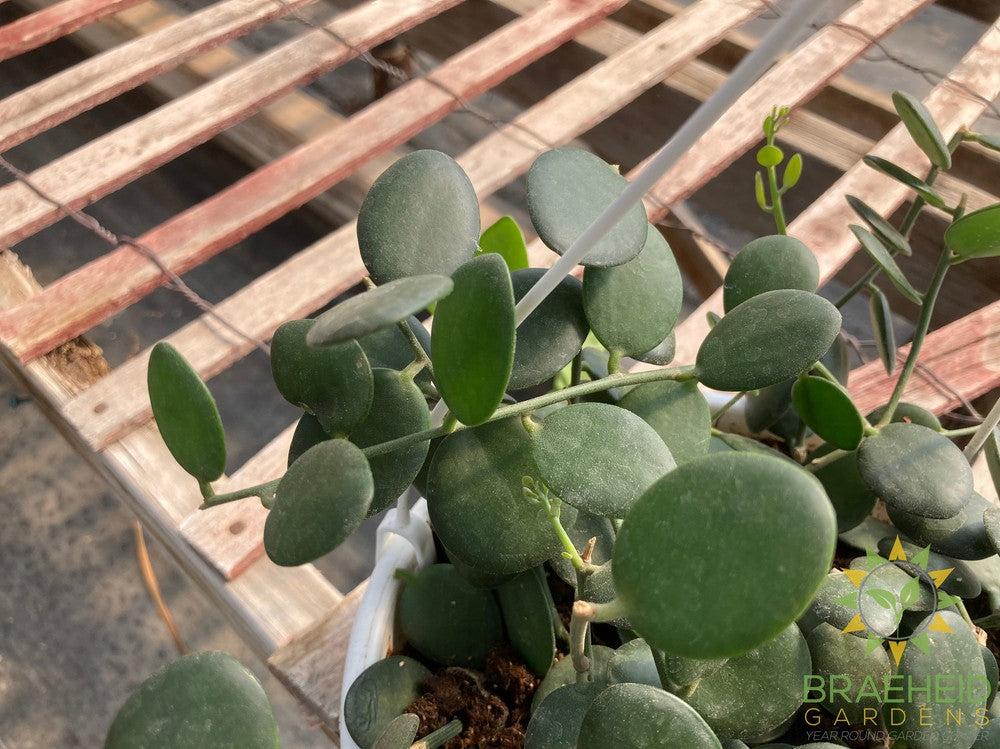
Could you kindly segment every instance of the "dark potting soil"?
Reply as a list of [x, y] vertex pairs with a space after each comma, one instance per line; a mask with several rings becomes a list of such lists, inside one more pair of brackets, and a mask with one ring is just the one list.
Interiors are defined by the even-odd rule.
[[513, 648], [507, 644], [493, 649], [488, 657], [485, 672], [480, 673], [457, 667], [442, 668], [424, 682], [425, 693], [406, 708], [405, 712], [417, 715], [420, 720], [419, 739], [455, 719], [461, 720], [463, 727], [462, 733], [445, 744], [445, 749], [511, 749], [523, 747], [532, 698], [539, 680], [533, 675]]

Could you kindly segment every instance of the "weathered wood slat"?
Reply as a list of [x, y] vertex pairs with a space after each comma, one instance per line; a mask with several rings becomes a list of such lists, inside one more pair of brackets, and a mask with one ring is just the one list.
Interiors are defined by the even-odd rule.
[[[692, 12], [667, 23], [645, 40], [590, 70], [523, 114], [514, 123], [478, 142], [458, 159], [482, 198], [521, 175], [550, 143], [564, 143], [589, 128], [657, 81], [682, 59], [706, 45], [721, 29], [708, 23], [728, 1], [709, 0], [694, 7]], [[363, 271], [357, 252], [352, 222], [221, 304], [219, 312], [229, 319], [239, 320], [243, 329], [265, 338], [287, 317], [311, 313], [360, 279]], [[150, 415], [143, 382], [147, 352], [118, 368], [112, 377], [96, 386], [69, 405], [68, 413], [86, 439], [99, 449]], [[205, 377], [215, 374], [248, 350], [248, 343], [220, 330], [221, 336], [207, 335], [207, 330], [219, 327], [206, 318], [183, 329], [169, 338]], [[661, 47], [671, 38], [687, 38], [688, 44], [665, 53]], [[321, 270], [324, 265], [341, 269], [338, 279]], [[281, 290], [296, 288], [295, 301], [291, 302]], [[549, 250], [542, 250], [537, 262], [544, 263]], [[543, 141], [533, 140], [527, 131], [539, 134]], [[638, 82], [623, 84], [634, 76]]]
[[87, 60], [20, 91], [0, 101], [0, 151], [8, 150], [31, 137], [146, 81], [205, 51], [243, 34], [314, 0], [291, 0], [283, 5], [271, 0], [225, 0], [179, 20], [173, 24]]
[[[248, 116], [279, 96], [356, 57], [361, 52], [460, 2], [456, 0], [383, 0], [365, 3], [332, 19], [326, 27], [347, 44], [316, 28], [262, 55], [192, 93], [83, 146], [32, 173], [32, 182], [48, 195], [65, 204], [78, 208], [85, 206]], [[62, 211], [19, 182], [0, 188], [0, 246], [10, 245], [59, 219]]]
[[86, 25], [130, 6], [138, 4], [142, 0], [64, 0], [45, 9], [19, 19], [0, 28], [0, 60], [5, 60], [38, 47]]
[[[820, 263], [822, 283], [830, 279], [843, 265], [858, 247], [857, 242], [847, 225], [858, 220], [844, 199], [849, 193], [859, 196], [884, 215], [890, 215], [909, 195], [907, 188], [858, 162], [789, 226], [789, 233], [801, 239], [814, 251]], [[975, 45], [952, 72], [950, 77], [966, 89], [944, 82], [937, 85], [924, 102], [947, 137], [964, 124], [977, 118], [1000, 91], [1000, 69], [995, 64], [1000, 48], [1000, 31], [993, 26]], [[708, 311], [719, 313], [722, 309], [721, 291], [717, 291], [677, 328], [677, 348], [676, 361], [684, 363], [694, 361], [698, 347], [709, 330], [706, 317]], [[877, 146], [873, 152], [918, 172], [927, 168], [927, 160], [912, 142], [904, 128], [899, 124]]]
[[[312, 197], [346, 176], [367, 159], [401, 143], [459, 106], [454, 94], [464, 98], [478, 95], [622, 4], [623, 0], [605, 0], [586, 4], [565, 0], [544, 6], [536, 13], [513, 22], [479, 43], [468, 48], [435, 70], [432, 79], [415, 79], [353, 117], [348, 125], [326, 134], [266, 166], [226, 190], [140, 237], [140, 241], [156, 253], [163, 264], [180, 274]], [[0, 316], [0, 335], [22, 358], [31, 359], [58, 344], [60, 338], [70, 338], [144, 295], [167, 279], [147, 260], [129, 248], [120, 248], [59, 280], [17, 310]]]
[[[1000, 300], [929, 334], [921, 349], [918, 367], [904, 389], [904, 399], [941, 413], [957, 408], [961, 403], [956, 392], [969, 401], [1000, 385]], [[849, 383], [849, 392], [863, 414], [889, 401], [898, 374], [887, 376], [881, 361], [875, 360], [853, 371]], [[897, 360], [903, 362], [910, 349], [909, 343], [898, 350]]]

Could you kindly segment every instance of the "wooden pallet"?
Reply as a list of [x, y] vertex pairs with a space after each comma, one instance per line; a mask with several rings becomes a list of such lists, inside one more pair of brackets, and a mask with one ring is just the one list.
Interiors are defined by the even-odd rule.
[[[69, 33], [94, 54], [84, 62], [0, 101], [0, 152], [137, 86], [147, 83], [163, 105], [30, 173], [31, 183], [65, 206], [80, 210], [212, 137], [257, 165], [254, 173], [138, 237], [158, 262], [122, 245], [42, 288], [9, 248], [0, 253], [0, 349], [5, 363], [77, 449], [85, 455], [285, 683], [334, 728], [337, 720], [340, 661], [360, 590], [343, 595], [314, 568], [279, 569], [262, 556], [261, 531], [265, 513], [253, 499], [201, 514], [199, 490], [168, 455], [152, 422], [144, 383], [148, 349], [112, 371], [82, 334], [169, 281], [164, 269], [179, 275], [308, 201], [338, 228], [219, 303], [216, 311], [256, 338], [267, 339], [284, 320], [310, 315], [363, 278], [352, 221], [359, 199], [377, 174], [407, 148], [407, 141], [481, 93], [492, 90], [523, 106], [516, 119], [481, 138], [458, 157], [483, 201], [485, 222], [509, 209], [494, 193], [518, 179], [543, 150], [581, 138], [601, 152], [615, 124], [618, 140], [644, 118], [640, 97], [653, 89], [705, 100], [722, 82], [734, 57], [754, 44], [738, 27], [768, 7], [762, 0], [701, 0], [685, 9], [665, 0], [635, 0], [613, 19], [626, 0], [466, 0], [389, 0], [353, 3], [326, 22], [336, 36], [304, 26], [295, 40], [253, 56], [236, 38], [292, 11], [322, 17], [311, 0], [219, 0], [196, 14], [179, 14], [162, 5], [110, 0], [21, 0], [33, 13], [0, 29], [0, 60]], [[890, 127], [887, 101], [840, 74], [871, 45], [929, 4], [931, 0], [864, 0], [783, 57], [648, 194], [647, 214], [657, 222], [756, 144], [762, 115], [776, 102], [797, 110], [783, 143], [839, 170], [840, 176], [789, 227], [818, 255], [824, 279], [834, 278], [856, 251], [844, 194], [855, 194], [889, 214], [906, 200], [905, 191], [859, 163], [860, 155], [872, 150], [920, 172], [927, 164], [900, 127]], [[907, 395], [942, 412], [1000, 385], [1000, 306], [993, 298], [959, 300], [967, 306], [925, 343], [925, 361], [958, 392], [942, 392], [916, 377]], [[416, 77], [349, 118], [334, 114], [304, 85], [400, 33], [441, 61], [427, 77]], [[1000, 92], [1000, 30], [993, 25], [925, 100], [947, 135], [974, 121]], [[206, 314], [168, 337], [206, 379], [230, 368], [254, 347]], [[689, 362], [706, 332], [705, 312], [720, 308], [719, 284], [726, 257], [710, 246], [687, 243], [677, 254], [707, 299], [678, 329], [678, 360]], [[62, 210], [21, 181], [0, 187], [0, 248], [8, 248], [61, 218]], [[281, 475], [291, 432], [291, 424], [223, 484], [241, 485]], [[856, 371], [851, 388], [865, 409], [885, 401], [891, 384], [873, 363]], [[567, 84], [532, 98], [532, 75], [519, 73], [537, 60], [557, 60], [573, 72]], [[974, 169], [939, 182], [948, 197], [966, 193], [972, 207], [996, 200]], [[877, 138], [833, 114], [845, 104], [885, 128]], [[454, 53], [441, 46], [457, 24], [467, 36], [494, 17], [502, 19]], [[552, 254], [534, 240], [530, 249], [535, 264], [550, 264]], [[999, 162], [983, 150], [965, 148], [995, 169]]]

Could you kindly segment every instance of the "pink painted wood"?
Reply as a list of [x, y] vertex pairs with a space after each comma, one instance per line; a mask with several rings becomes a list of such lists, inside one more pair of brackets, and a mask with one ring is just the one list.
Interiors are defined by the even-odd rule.
[[72, 32], [88, 24], [139, 3], [142, 0], [64, 0], [52, 6], [19, 19], [0, 28], [0, 60], [5, 60], [28, 51]]

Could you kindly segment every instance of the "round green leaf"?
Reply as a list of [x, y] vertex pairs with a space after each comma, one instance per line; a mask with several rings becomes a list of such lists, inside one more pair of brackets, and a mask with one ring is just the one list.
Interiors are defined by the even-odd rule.
[[997, 689], [1000, 684], [1000, 665], [991, 650], [986, 645], [982, 645], [980, 649], [982, 654], [985, 672], [990, 685], [990, 695], [986, 706], [991, 707], [997, 695]]
[[451, 564], [435, 564], [418, 571], [414, 578], [407, 581], [399, 600], [398, 618], [405, 638], [418, 652], [437, 663], [447, 666], [459, 666], [483, 670], [489, 650], [503, 641], [503, 627], [500, 610], [491, 591], [472, 587]]
[[674, 330], [660, 344], [646, 352], [633, 356], [638, 360], [646, 363], [664, 366], [669, 365], [673, 360], [675, 355], [676, 341]]
[[509, 640], [521, 655], [530, 669], [537, 675], [544, 676], [554, 661], [556, 653], [554, 626], [552, 615], [553, 609], [543, 567], [536, 567], [499, 586], [496, 591]]
[[829, 443], [841, 449], [850, 451], [858, 447], [864, 434], [864, 421], [847, 392], [838, 385], [822, 377], [808, 376], [797, 379], [792, 390], [793, 402], [802, 420], [819, 436]]
[[324, 441], [331, 439], [330, 435], [324, 430], [318, 419], [310, 414], [305, 413], [299, 420], [293, 433], [289, 449], [287, 464], [289, 466], [310, 448]]
[[[656, 667], [650, 647], [641, 637], [626, 643], [617, 649], [608, 664], [608, 676], [612, 683], [640, 683], [658, 687], [662, 686], [659, 673]], [[663, 653], [665, 669], [669, 677], [669, 691], [676, 693], [680, 689], [700, 681], [722, 667], [727, 659], [695, 659]]]
[[330, 439], [310, 448], [291, 465], [277, 487], [274, 504], [266, 520], [263, 537], [265, 549], [272, 561], [283, 566], [295, 566], [313, 561], [337, 547], [361, 524], [372, 501], [374, 484], [368, 462], [359, 448], [344, 439]]
[[305, 338], [310, 346], [326, 346], [363, 337], [404, 320], [451, 293], [454, 284], [449, 277], [440, 275], [421, 275], [397, 279], [378, 287], [353, 296], [320, 315]]
[[404, 156], [383, 173], [372, 186], [360, 209], [357, 222], [358, 243], [362, 259], [373, 281], [380, 285], [399, 278], [429, 273], [449, 275], [474, 255], [480, 230], [480, 213], [478, 200], [470, 180], [458, 164], [446, 154], [429, 150], [420, 150]]
[[645, 244], [640, 254], [628, 262], [614, 267], [591, 267], [586, 269], [583, 282], [583, 303], [587, 318], [597, 338], [607, 349], [618, 351], [628, 356], [641, 355], [662, 343], [672, 330], [680, 314], [683, 295], [681, 275], [669, 245], [657, 229], [649, 223]]
[[845, 199], [858, 216], [863, 219], [872, 231], [891, 251], [908, 256], [912, 255], [912, 250], [907, 240], [891, 223], [881, 216], [878, 212], [856, 196], [848, 195]]
[[[532, 713], [536, 712], [549, 696], [564, 686], [577, 683], [577, 675], [570, 657], [564, 657], [555, 663], [538, 686], [532, 700]], [[608, 664], [615, 651], [608, 647], [600, 645], [593, 645], [591, 652], [591, 683], [606, 686], [610, 683], [608, 679]]]
[[797, 627], [793, 623], [774, 637], [748, 653], [728, 660], [712, 673], [702, 678], [693, 694], [686, 699], [721, 739], [739, 739], [749, 741], [766, 734], [779, 726], [797, 711], [803, 700], [803, 678], [812, 671], [809, 650]]
[[554, 691], [532, 715], [525, 734], [524, 749], [576, 749], [581, 726], [585, 715], [591, 704], [606, 685], [592, 682], [586, 682], [578, 684], [568, 684]]
[[[921, 554], [926, 554], [926, 571], [931, 572], [952, 569], [939, 588], [945, 592], [967, 599], [976, 598], [982, 591], [982, 585], [971, 565], [959, 560], [931, 551], [927, 551], [905, 539], [900, 539], [900, 543], [909, 560], [913, 560]], [[890, 554], [898, 536], [895, 532], [891, 536], [887, 536], [879, 540], [877, 546], [880, 553], [887, 558]]]
[[879, 700], [867, 695], [858, 695], [866, 679], [877, 685], [882, 685], [893, 671], [886, 651], [880, 647], [869, 652], [865, 639], [845, 636], [840, 630], [823, 622], [809, 634], [807, 641], [812, 661], [811, 673], [821, 677], [828, 686], [832, 675], [835, 679], [838, 687], [843, 687], [847, 693], [824, 691], [824, 699], [819, 703], [835, 717], [841, 709], [851, 724], [862, 724], [865, 709], [880, 709]]
[[615, 518], [624, 517], [639, 496], [654, 482], [676, 466], [669, 450], [654, 429], [633, 413], [617, 406], [599, 403], [579, 403], [556, 411], [545, 418], [539, 431], [533, 435], [532, 454], [545, 483], [566, 502], [595, 514]]
[[104, 744], [105, 749], [188, 749], [195, 746], [207, 749], [238, 747], [242, 749], [275, 749], [279, 746], [278, 727], [264, 690], [251, 672], [227, 653], [205, 652], [186, 655], [164, 667], [144, 681], [119, 710], [110, 728]]
[[[578, 149], [562, 148], [543, 153], [532, 165], [526, 177], [528, 210], [532, 223], [543, 242], [559, 255], [564, 254], [601, 213], [623, 192], [628, 183], [615, 169], [593, 154]], [[605, 266], [624, 264], [639, 254], [647, 238], [647, 223], [644, 207], [638, 201], [609, 233], [597, 242], [581, 264], [589, 266]]]
[[[934, 413], [921, 406], [904, 401], [900, 401], [893, 412], [892, 423], [897, 423], [901, 422], [918, 424], [936, 431], [942, 431], [941, 423]], [[873, 410], [866, 418], [873, 424], [878, 423], [881, 419], [887, 406], [883, 405]]]
[[307, 345], [307, 336], [317, 321], [311, 320], [296, 320], [284, 324], [276, 330], [271, 342], [271, 366], [273, 378], [281, 395], [291, 403], [316, 416], [325, 431], [336, 436], [345, 436], [368, 414], [373, 392], [373, 384], [370, 365], [360, 345], [353, 340], [338, 345], [320, 348]]
[[711, 330], [698, 351], [697, 366], [701, 382], [710, 388], [726, 391], [754, 390], [780, 382], [796, 375], [820, 359], [828, 350], [836, 338], [841, 326], [841, 315], [834, 305], [817, 295], [803, 290], [782, 289], [763, 293], [737, 306]]
[[404, 713], [391, 720], [378, 735], [371, 749], [408, 749], [414, 741], [420, 725], [420, 719], [416, 714]]
[[[776, 458], [792, 464], [798, 465], [792, 458], [757, 440], [736, 434], [720, 432], [712, 435], [712, 440], [716, 443], [715, 452], [726, 452], [719, 447], [719, 442], [731, 450], [768, 457]], [[710, 453], [714, 451], [710, 448]]]
[[344, 704], [344, 721], [353, 740], [361, 747], [370, 747], [389, 723], [402, 714], [407, 706], [420, 696], [422, 682], [433, 674], [417, 660], [404, 656], [390, 656], [371, 665], [362, 672], [348, 689]]
[[514, 299], [510, 276], [502, 258], [494, 253], [478, 256], [454, 272], [454, 292], [437, 304], [431, 338], [431, 346], [435, 380], [442, 397], [452, 413], [462, 422], [469, 425], [481, 424], [491, 416], [501, 401], [512, 371], [515, 346]]
[[680, 464], [707, 454], [711, 435], [711, 411], [708, 403], [695, 382], [666, 381], [646, 383], [631, 390], [620, 402], [620, 406], [636, 414], [652, 427], [667, 446], [676, 463]]
[[[523, 476], [536, 476], [537, 470], [531, 457], [531, 442], [518, 417], [490, 423], [449, 435], [438, 447], [428, 475], [427, 490], [429, 512], [434, 528], [449, 552], [466, 563], [481, 570], [500, 574], [520, 572], [539, 565], [560, 553], [562, 548], [543, 510], [527, 501], [523, 495]], [[576, 511], [564, 504], [562, 519], [565, 525], [571, 525]]]
[[1000, 203], [967, 214], [950, 225], [945, 234], [945, 244], [954, 253], [963, 259], [994, 257], [1000, 255]]
[[850, 229], [861, 245], [901, 293], [907, 298], [916, 304], [922, 304], [923, 299], [921, 295], [910, 283], [886, 248], [877, 237], [866, 229], [856, 225], [850, 225]]
[[660, 749], [721, 749], [721, 744], [701, 716], [681, 699], [660, 689], [642, 684], [617, 684], [606, 688], [593, 702], [587, 712], [581, 727], [578, 745], [579, 749], [606, 749], [610, 747], [656, 747]]
[[954, 517], [941, 519], [927, 518], [911, 513], [892, 505], [888, 505], [888, 514], [894, 525], [904, 534], [921, 546], [929, 545], [933, 551], [958, 559], [969, 560], [983, 559], [992, 556], [996, 553], [984, 526], [984, 512], [993, 505], [977, 493], [974, 492], [963, 508]]
[[923, 180], [895, 164], [883, 158], [870, 155], [866, 155], [862, 158], [866, 165], [881, 172], [905, 185], [914, 191], [929, 205], [939, 208], [945, 208], [944, 200]]
[[[374, 395], [368, 416], [350, 433], [350, 441], [362, 449], [431, 428], [430, 412], [422, 393], [412, 380], [391, 369], [374, 369]], [[414, 445], [370, 458], [369, 465], [374, 480], [374, 496], [367, 514], [374, 515], [392, 505], [413, 481], [423, 464], [429, 450], [429, 440]]]
[[960, 512], [973, 493], [972, 471], [961, 451], [946, 437], [923, 426], [912, 423], [890, 423], [877, 434], [864, 440], [858, 451], [858, 464], [863, 479], [888, 504], [908, 512], [930, 518], [950, 518]]
[[[580, 352], [589, 330], [582, 303], [583, 292], [581, 281], [568, 275], [556, 287], [517, 329], [514, 362], [509, 384], [510, 389], [519, 390], [539, 384], [554, 376]], [[519, 301], [542, 276], [546, 270], [538, 268], [529, 268], [513, 272], [511, 276], [515, 300]]]
[[869, 313], [872, 330], [879, 356], [887, 373], [891, 375], [895, 369], [896, 357], [896, 343], [891, 311], [888, 300], [884, 293], [876, 287], [872, 287], [870, 293]]
[[951, 154], [946, 141], [924, 104], [910, 94], [896, 90], [892, 95], [892, 101], [897, 113], [917, 146], [925, 153], [932, 164], [944, 170], [951, 168]]
[[819, 267], [814, 255], [800, 240], [784, 235], [773, 235], [755, 239], [742, 248], [732, 261], [726, 273], [723, 288], [724, 309], [727, 313], [741, 303], [764, 292], [780, 289], [798, 289], [809, 292], [816, 292], [819, 280]]
[[[764, 456], [733, 452], [711, 454], [678, 467], [652, 486], [633, 507], [620, 530], [614, 553], [613, 570], [618, 594], [635, 629], [654, 647], [689, 657], [712, 658], [741, 654], [776, 635], [804, 611], [828, 571], [836, 539], [836, 517], [819, 482], [790, 463]], [[727, 594], [707, 596], [704, 591], [723, 591]]]
[[983, 520], [984, 528], [995, 552], [1000, 553], [1000, 508], [992, 505], [984, 510]]
[[529, 267], [529, 262], [525, 240], [520, 228], [511, 216], [503, 216], [485, 230], [479, 240], [480, 253], [496, 253], [503, 257], [511, 272]]
[[[837, 515], [838, 534], [858, 526], [869, 514], [877, 501], [877, 494], [863, 481], [858, 467], [857, 452], [853, 451], [824, 464], [815, 470], [813, 474], [823, 485]], [[817, 449], [810, 458], [819, 458], [833, 451], [835, 447], [827, 445]]]
[[153, 415], [162, 438], [175, 459], [182, 468], [201, 482], [209, 482], [218, 479], [225, 470], [226, 454], [225, 438], [222, 423], [214, 398], [200, 378], [176, 349], [166, 342], [158, 342], [150, 353], [147, 374], [147, 384]]
[[756, 157], [758, 164], [763, 167], [774, 167], [780, 164], [785, 156], [779, 147], [771, 145], [766, 145], [758, 150]]
[[754, 433], [758, 433], [768, 429], [777, 423], [792, 407], [792, 390], [795, 380], [791, 379], [748, 394], [745, 399], [744, 416], [749, 430]]
[[[988, 685], [979, 645], [975, 636], [959, 615], [947, 610], [936, 614], [950, 631], [946, 632], [927, 629], [926, 652], [911, 641], [902, 656], [899, 666], [899, 674], [916, 684], [943, 683], [956, 684], [960, 678], [967, 688], [953, 693], [948, 701], [932, 699], [934, 695], [915, 691], [911, 695], [904, 689], [896, 712], [904, 719], [898, 726], [899, 731], [913, 732], [911, 744], [915, 749], [969, 749], [977, 739], [979, 728], [974, 718], [976, 709], [985, 708]], [[965, 718], [959, 726], [954, 719], [949, 721], [946, 713], [950, 710], [953, 715], [961, 710]], [[893, 716], [890, 708], [889, 720]]]

